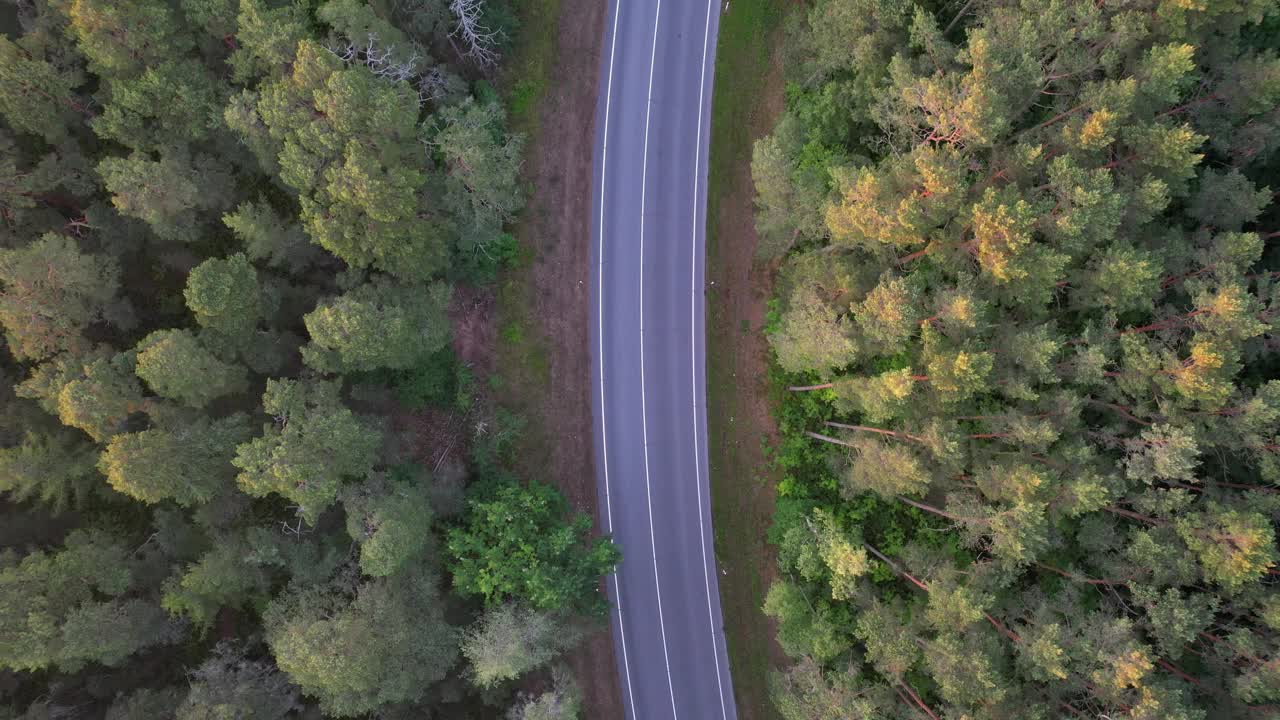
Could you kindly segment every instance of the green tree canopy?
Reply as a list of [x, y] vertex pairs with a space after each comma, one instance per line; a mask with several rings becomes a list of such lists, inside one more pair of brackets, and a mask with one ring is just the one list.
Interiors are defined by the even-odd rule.
[[216, 258], [208, 259], [193, 269], [188, 276], [184, 293], [187, 306], [201, 326], [238, 347], [248, 344], [254, 331], [263, 317], [263, 293], [256, 271], [242, 252], [224, 259]]
[[324, 253], [311, 244], [300, 225], [283, 217], [264, 202], [247, 202], [238, 206], [234, 212], [223, 215], [223, 223], [231, 229], [243, 246], [249, 260], [263, 262], [272, 267], [288, 269], [295, 272], [303, 270]]
[[169, 60], [148, 68], [139, 76], [113, 80], [110, 86], [110, 100], [90, 125], [99, 136], [139, 151], [160, 151], [169, 147], [178, 147], [205, 139], [221, 120], [218, 88], [201, 63], [193, 60]]
[[180, 635], [156, 604], [127, 594], [137, 586], [136, 564], [124, 544], [100, 532], [76, 531], [70, 534], [61, 550], [51, 553], [37, 551], [19, 559], [8, 551], [0, 565], [0, 667], [28, 671], [55, 667], [75, 671], [90, 661], [116, 667], [138, 649], [175, 641]]
[[248, 426], [243, 414], [211, 421], [203, 417], [173, 429], [151, 428], [140, 432], [115, 435], [107, 444], [98, 466], [115, 490], [147, 503], [172, 500], [185, 507], [203, 504], [234, 487], [235, 470], [231, 463], [237, 445], [249, 438]]
[[254, 602], [264, 602], [271, 583], [270, 564], [262, 559], [248, 540], [237, 535], [217, 537], [213, 546], [166, 580], [163, 587], [162, 606], [173, 615], [188, 619], [200, 630], [207, 630], [223, 608], [238, 608]]
[[406, 369], [420, 364], [447, 344], [450, 338], [447, 310], [451, 291], [447, 285], [436, 283], [426, 288], [376, 280], [319, 305], [303, 319], [313, 342], [302, 350], [304, 362], [318, 370], [341, 373], [382, 368]]
[[193, 243], [199, 235], [201, 225], [229, 204], [232, 190], [229, 169], [224, 163], [208, 155], [189, 156], [185, 150], [166, 148], [156, 160], [150, 153], [135, 152], [126, 157], [107, 157], [96, 166], [114, 206], [123, 215], [142, 220], [162, 239]]
[[381, 433], [342, 404], [337, 383], [324, 381], [268, 380], [262, 408], [274, 421], [263, 426], [263, 435], [240, 445], [232, 462], [240, 471], [236, 481], [245, 492], [258, 498], [276, 492], [298, 505], [303, 516], [311, 523], [336, 499], [344, 479], [365, 477], [372, 469], [381, 440]]
[[479, 103], [469, 98], [462, 102], [442, 109], [436, 119], [440, 127], [432, 142], [441, 156], [445, 174], [444, 202], [458, 220], [460, 244], [472, 245], [481, 252], [485, 252], [504, 225], [512, 220], [524, 204], [517, 186], [523, 143], [523, 135], [508, 135], [504, 129], [504, 112], [497, 102]]
[[223, 362], [201, 344], [194, 334], [185, 330], [162, 330], [151, 333], [137, 345], [137, 375], [157, 394], [195, 408], [202, 408], [218, 397], [242, 392], [248, 387], [244, 367]]
[[83, 507], [100, 485], [101, 478], [96, 471], [96, 448], [81, 435], [72, 430], [60, 429], [53, 432], [28, 431], [23, 441], [16, 446], [0, 449], [0, 490], [17, 502], [35, 500], [57, 512], [70, 508]]
[[779, 258], [777, 297], [765, 326], [779, 385], [775, 463], [782, 477], [774, 529], [782, 572], [764, 601], [784, 650], [800, 662], [772, 688], [779, 708], [789, 717], [1214, 717], [1264, 712], [1275, 696], [1262, 691], [1280, 645], [1253, 603], [1274, 595], [1278, 429], [1272, 403], [1275, 260], [1264, 239], [1274, 234], [1275, 117], [1280, 101], [1274, 3], [1114, 6], [1081, 0], [916, 6], [891, 0], [817, 0], [787, 32], [785, 109], [774, 131], [754, 148], [757, 218], [765, 256]]
[[265, 634], [279, 665], [304, 692], [318, 699], [326, 713], [341, 717], [359, 716], [390, 702], [412, 702], [423, 697], [430, 686], [441, 679], [457, 659], [457, 633], [445, 620], [436, 577], [418, 567], [391, 577], [357, 584], [346, 578], [326, 586], [296, 589], [272, 602], [264, 615]]
[[365, 575], [379, 577], [393, 575], [406, 565], [421, 558], [428, 548], [431, 538], [423, 529], [431, 526], [433, 516], [426, 487], [379, 474], [362, 483], [351, 486], [343, 495], [342, 499], [346, 517], [346, 529], [351, 538], [360, 545], [359, 566]]
[[90, 324], [105, 319], [119, 287], [119, 269], [114, 259], [82, 251], [75, 239], [64, 235], [48, 233], [23, 248], [0, 250], [0, 323], [4, 326], [10, 351], [18, 358], [39, 361], [61, 351], [83, 352], [90, 345], [83, 333]]
[[581, 639], [581, 632], [568, 623], [565, 617], [549, 611], [534, 610], [515, 603], [506, 603], [488, 608], [474, 625], [464, 632], [461, 644], [461, 651], [471, 665], [475, 683], [482, 687], [490, 687], [513, 680], [552, 661], [556, 656], [577, 644]]
[[0, 39], [0, 115], [16, 130], [40, 136], [51, 142], [59, 140], [67, 134], [69, 126], [80, 116], [89, 112], [85, 102], [75, 95], [74, 90], [83, 80], [78, 74], [68, 68], [59, 67], [33, 50], [6, 37]]
[[599, 577], [612, 571], [620, 556], [615, 546], [607, 539], [590, 540], [590, 518], [582, 514], [569, 518], [566, 500], [553, 487], [534, 481], [526, 485], [507, 483], [495, 489], [490, 496], [472, 500], [462, 526], [449, 531], [447, 546], [455, 588], [466, 594], [482, 596], [489, 605], [509, 599], [523, 601], [537, 609], [575, 608], [602, 611], [607, 605], [597, 588]]
[[191, 39], [183, 31], [181, 18], [168, 4], [154, 0], [143, 0], [122, 4], [104, 0], [75, 0], [63, 4], [68, 20], [68, 31], [88, 61], [90, 70], [99, 76], [111, 78], [124, 78], [139, 75], [147, 68], [181, 55], [192, 46]]
[[48, 412], [57, 416], [65, 425], [82, 430], [96, 441], [102, 441], [125, 429], [131, 415], [144, 410], [146, 405], [136, 373], [136, 360], [132, 353], [112, 354], [107, 348], [99, 348], [82, 358], [68, 354], [59, 355], [36, 367], [29, 378], [14, 388], [19, 396], [35, 400]]
[[417, 96], [406, 82], [388, 83], [363, 66], [346, 67], [338, 57], [313, 41], [299, 42], [291, 73], [265, 84], [252, 101], [254, 115], [247, 120], [227, 118], [233, 128], [248, 134], [260, 122], [276, 147], [283, 181], [300, 194], [303, 226], [314, 241], [356, 268], [372, 267], [410, 280], [428, 278], [442, 267], [451, 226], [441, 218], [427, 219], [433, 204], [428, 181], [431, 173], [422, 165]]

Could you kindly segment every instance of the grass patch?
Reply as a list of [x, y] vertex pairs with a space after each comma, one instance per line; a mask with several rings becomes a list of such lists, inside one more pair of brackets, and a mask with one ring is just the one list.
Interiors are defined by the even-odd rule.
[[[717, 43], [715, 82], [712, 109], [708, 207], [709, 228], [708, 244], [716, 242], [717, 207], [721, 199], [739, 188], [732, 187], [733, 174], [738, 163], [750, 159], [753, 142], [759, 128], [760, 78], [768, 74], [773, 64], [772, 51], [779, 39], [785, 8], [775, 0], [735, 0], [727, 14], [722, 15]], [[775, 118], [766, 118], [770, 126]]]
[[503, 59], [502, 64], [505, 69], [498, 81], [498, 88], [504, 99], [509, 115], [509, 123], [512, 130], [532, 135], [538, 131], [538, 110], [549, 86], [551, 70], [556, 57], [560, 6], [560, 0], [520, 0], [513, 3], [518, 22], [515, 41], [508, 57]]
[[[779, 717], [768, 696], [768, 679], [771, 669], [772, 627], [764, 621], [761, 610], [767, 589], [764, 578], [774, 561], [761, 540], [763, 518], [772, 517], [772, 507], [742, 507], [748, 488], [772, 482], [769, 468], [753, 466], [755, 454], [740, 453], [740, 448], [760, 442], [749, 426], [733, 419], [749, 418], [753, 379], [734, 377], [735, 359], [747, 350], [743, 344], [762, 328], [752, 328], [746, 318], [734, 318], [722, 290], [727, 282], [723, 268], [734, 253], [749, 253], [743, 238], [722, 236], [719, 220], [723, 203], [735, 203], [734, 211], [751, 213], [751, 189], [748, 170], [754, 139], [770, 129], [776, 118], [762, 101], [762, 78], [770, 76], [787, 6], [773, 0], [733, 0], [728, 13], [722, 16], [718, 40], [709, 165], [707, 246], [709, 278], [717, 282], [707, 292], [707, 356], [711, 485], [717, 558], [726, 569], [721, 585], [728, 649], [740, 715], [751, 720]], [[769, 92], [781, 93], [780, 83]]]
[[[518, 241], [517, 255], [512, 265], [500, 273], [495, 290], [495, 320], [498, 333], [494, 372], [487, 382], [492, 396], [500, 408], [524, 418], [532, 417], [549, 387], [549, 351], [531, 315], [534, 293], [531, 271], [536, 251], [529, 239], [529, 209], [512, 230]], [[551, 70], [556, 59], [560, 0], [520, 0], [512, 4], [517, 23], [515, 42], [501, 64], [504, 69], [495, 83], [508, 111], [508, 123], [511, 130], [533, 138], [539, 131], [539, 111], [549, 86]], [[528, 422], [518, 436], [514, 455], [519, 471], [544, 470], [549, 464], [550, 442], [547, 430], [535, 422]], [[526, 142], [526, 150], [532, 150], [533, 142]]]
[[[499, 406], [523, 417], [530, 417], [537, 408], [550, 383], [549, 359], [547, 346], [537, 329], [530, 311], [533, 294], [528, 262], [523, 262], [503, 273], [496, 294], [495, 312], [499, 330], [495, 355], [495, 371], [488, 383]], [[517, 464], [522, 470], [545, 469], [549, 464], [550, 448], [546, 429], [535, 423], [528, 423], [517, 442]]]

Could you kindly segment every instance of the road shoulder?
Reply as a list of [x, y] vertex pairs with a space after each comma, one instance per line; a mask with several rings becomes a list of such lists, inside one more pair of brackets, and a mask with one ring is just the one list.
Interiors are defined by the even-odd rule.
[[[515, 463], [522, 476], [550, 481], [565, 495], [575, 509], [599, 519], [592, 456], [588, 342], [589, 254], [594, 126], [605, 4], [591, 0], [530, 0], [516, 7], [521, 20], [520, 40], [506, 64], [511, 74], [499, 81], [512, 109], [512, 127], [528, 135], [522, 178], [531, 194], [516, 233], [524, 256], [518, 267], [500, 277], [495, 304], [496, 342], [495, 373], [488, 389], [498, 404], [528, 419]], [[624, 718], [611, 636], [606, 623], [565, 658], [583, 692], [583, 718]]]
[[733, 0], [721, 18], [713, 106], [708, 196], [707, 355], [709, 448], [717, 560], [721, 571], [720, 592], [737, 705], [741, 720], [775, 719], [777, 715], [768, 696], [768, 672], [787, 663], [775, 640], [776, 624], [761, 611], [765, 594], [776, 573], [776, 555], [765, 535], [773, 517], [776, 476], [763, 450], [779, 438], [770, 409], [766, 345], [762, 333], [768, 301], [772, 294], [773, 268], [755, 264], [754, 193], [750, 170], [753, 141], [770, 131], [783, 108], [783, 83], [779, 56], [783, 9], [771, 0]]

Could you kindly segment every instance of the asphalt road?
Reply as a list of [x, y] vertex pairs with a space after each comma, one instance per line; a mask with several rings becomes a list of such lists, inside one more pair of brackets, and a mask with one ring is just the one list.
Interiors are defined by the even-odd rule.
[[635, 720], [728, 720], [737, 718], [724, 639], [712, 536], [706, 442], [704, 324], [704, 238], [711, 89], [720, 0], [612, 0], [606, 24], [596, 124], [592, 333], [595, 455], [600, 504], [606, 526], [625, 556], [608, 586], [614, 606], [612, 623], [624, 705]]

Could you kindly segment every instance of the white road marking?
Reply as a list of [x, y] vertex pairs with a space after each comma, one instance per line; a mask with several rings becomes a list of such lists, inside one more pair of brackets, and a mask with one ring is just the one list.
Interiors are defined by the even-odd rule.
[[653, 523], [647, 429], [647, 406], [645, 390], [644, 335], [644, 255], [645, 233], [645, 203], [647, 184], [647, 158], [649, 143], [649, 133], [657, 39], [661, 7], [661, 0], [657, 0], [655, 13], [646, 105], [645, 125], [642, 158], [642, 180], [640, 201], [639, 242], [640, 261], [639, 274], [640, 295], [639, 300], [640, 350], [639, 355], [643, 445], [644, 449], [644, 468], [647, 505], [660, 631], [662, 639], [664, 658], [674, 720], [678, 720], [678, 716], [670, 667], [663, 612], [656, 549], [656, 535]]
[[[600, 384], [602, 459], [606, 496], [606, 515], [607, 531], [611, 537], [613, 533], [607, 447], [607, 424], [605, 412], [603, 306], [605, 191], [609, 118], [613, 72], [618, 20], [621, 11], [620, 0], [615, 5], [606, 93], [601, 164], [600, 207], [598, 259], [598, 335], [600, 366]], [[624, 624], [622, 620], [622, 596], [619, 585], [617, 570], [611, 576], [617, 605], [618, 625], [628, 700], [632, 718], [637, 718], [629, 668]]]
[[711, 635], [713, 656], [715, 660], [716, 675], [723, 720], [727, 720], [727, 712], [721, 675], [715, 618], [713, 610], [709, 579], [711, 571], [707, 559], [707, 535], [704, 527], [700, 467], [698, 408], [697, 361], [697, 334], [696, 311], [698, 301], [697, 284], [697, 242], [699, 227], [698, 218], [703, 122], [704, 93], [706, 81], [707, 52], [709, 44], [709, 23], [712, 6], [717, 4], [718, 0], [708, 0], [704, 30], [704, 41], [700, 79], [697, 129], [698, 149], [695, 155], [693, 198], [693, 224], [691, 242], [691, 375], [693, 421], [694, 459], [699, 525], [709, 624]]

